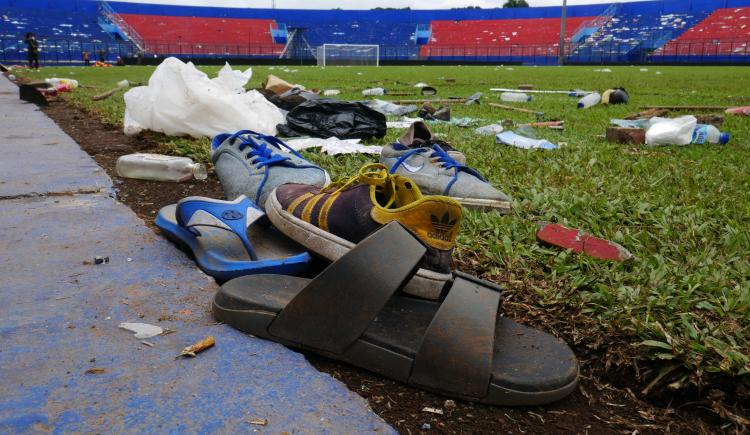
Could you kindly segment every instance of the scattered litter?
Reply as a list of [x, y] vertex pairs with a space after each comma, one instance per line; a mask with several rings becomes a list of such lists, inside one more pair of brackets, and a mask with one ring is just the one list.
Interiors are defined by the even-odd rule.
[[192, 310], [188, 309], [183, 309], [178, 311], [178, 314], [183, 315], [190, 315], [192, 314]]
[[343, 139], [368, 139], [372, 137], [381, 138], [386, 135], [386, 116], [359, 102], [350, 102], [331, 99], [320, 99], [308, 101], [299, 105], [289, 112], [286, 117], [287, 125], [278, 126], [281, 133], [288, 137], [299, 136], [307, 136], [327, 138], [332, 137]]
[[506, 131], [497, 135], [496, 136], [496, 143], [508, 145], [523, 149], [547, 149], [545, 150], [557, 149], [557, 146], [546, 140], [539, 140], [521, 136], [513, 132]]
[[430, 407], [424, 407], [421, 412], [425, 412], [434, 414], [443, 415], [444, 413], [445, 412], [441, 409]]
[[657, 75], [662, 75], [662, 72], [661, 71], [657, 71], [656, 74]]
[[413, 86], [416, 88], [423, 88], [428, 86], [428, 84], [421, 82], [418, 83]]
[[538, 112], [528, 109], [517, 107], [507, 105], [492, 103], [486, 103], [491, 107], [499, 108], [503, 109], [510, 110], [523, 113], [527, 113], [536, 115], [538, 117], [542, 117], [544, 114], [544, 112]]
[[479, 104], [481, 96], [483, 95], [482, 92], [476, 92], [467, 98], [463, 105], [466, 105]]
[[603, 68], [605, 69], [595, 69], [592, 71], [597, 72], [611, 73], [612, 71], [612, 70], [608, 68]]
[[697, 125], [697, 120], [693, 115], [688, 115], [673, 119], [665, 118], [652, 118], [649, 123], [649, 127], [646, 133], [646, 144], [651, 145], [686, 145], [690, 143], [693, 137], [693, 133]]
[[500, 99], [505, 102], [526, 102], [531, 101], [532, 97], [531, 96], [521, 92], [504, 92], [500, 95]]
[[638, 128], [614, 127], [608, 127], [605, 136], [608, 141], [613, 143], [628, 144], [645, 144], [645, 130]]
[[122, 329], [130, 331], [135, 333], [135, 338], [140, 340], [152, 338], [156, 336], [160, 335], [165, 331], [161, 327], [154, 325], [143, 323], [133, 323], [125, 322], [119, 324], [118, 327]]
[[446, 400], [444, 404], [444, 408], [451, 410], [456, 408], [456, 404], [455, 401], [449, 399], [447, 400]]
[[272, 92], [278, 95], [280, 95], [296, 87], [305, 90], [304, 86], [298, 85], [294, 85], [270, 73], [262, 84], [263, 88]]
[[153, 347], [156, 345], [152, 343], [144, 340], [145, 341], [141, 341], [141, 344], [145, 345], [149, 347]]
[[97, 367], [93, 367], [86, 370], [85, 373], [86, 374], [93, 375], [104, 374], [108, 371], [106, 369]]
[[200, 180], [205, 180], [207, 177], [207, 172], [205, 166], [200, 163], [194, 163], [190, 158], [186, 157], [169, 156], [157, 154], [141, 153], [137, 153], [120, 156], [116, 162], [116, 171], [119, 176], [129, 178], [169, 182], [185, 182], [193, 179]]
[[387, 94], [387, 90], [386, 89], [381, 87], [376, 87], [378, 88], [372, 88], [363, 90], [362, 93], [363, 96], [381, 96]]
[[433, 87], [427, 86], [425, 86], [421, 88], [420, 93], [421, 95], [426, 96], [430, 96], [437, 95], [437, 89]]
[[189, 346], [184, 348], [178, 356], [179, 357], [186, 357], [184, 356], [196, 357], [196, 354], [201, 352], [215, 345], [215, 340], [213, 336], [207, 336], [207, 337]]
[[544, 121], [542, 122], [535, 122], [523, 124], [520, 124], [519, 127], [527, 126], [532, 127], [540, 127], [545, 128], [563, 130], [565, 121]]
[[374, 145], [363, 145], [359, 143], [361, 139], [350, 139], [342, 140], [335, 137], [325, 139], [319, 138], [310, 138], [290, 139], [284, 142], [295, 150], [298, 151], [310, 148], [316, 148], [320, 147], [322, 152], [329, 155], [348, 154], [353, 154], [357, 153], [366, 154], [379, 154], [382, 150], [382, 146]]
[[726, 109], [725, 113], [729, 114], [738, 115], [750, 116], [750, 106], [743, 106], [745, 107], [740, 107], [730, 108]]
[[376, 99], [364, 102], [364, 104], [373, 109], [385, 115], [390, 115], [401, 116], [417, 111], [418, 109], [416, 105], [412, 105], [404, 106], [396, 104], [387, 101]]
[[621, 261], [625, 261], [634, 257], [627, 249], [614, 242], [593, 236], [581, 230], [569, 228], [558, 224], [546, 222], [539, 222], [538, 225], [537, 237], [540, 241], [563, 248], [572, 250], [577, 253], [584, 253], [590, 256], [604, 260]]
[[610, 104], [614, 105], [619, 104], [627, 104], [629, 101], [629, 95], [625, 89], [620, 87], [620, 88], [609, 89], [605, 91], [602, 95], [601, 99], [603, 104]]
[[336, 89], [331, 89], [329, 90], [324, 90], [323, 93], [324, 96], [335, 96], [340, 94], [341, 92], [340, 90]]
[[477, 125], [480, 123], [480, 119], [469, 117], [462, 117], [460, 118], [453, 118], [449, 121], [436, 120], [436, 121], [447, 122], [454, 126], [461, 127], [472, 127]]
[[110, 260], [108, 256], [96, 256], [91, 260], [87, 260], [83, 261], [84, 266], [85, 265], [96, 265], [105, 264], [109, 263]]
[[649, 123], [649, 118], [641, 118], [639, 119], [635, 119], [631, 120], [625, 119], [610, 119], [610, 123], [617, 126], [622, 128], [633, 129], [644, 129], [648, 127]]
[[476, 134], [481, 135], [488, 136], [495, 135], [502, 132], [504, 129], [502, 125], [498, 124], [492, 124], [485, 126], [479, 127], [474, 130]]
[[422, 121], [422, 118], [410, 118], [404, 117], [397, 121], [387, 121], [387, 128], [407, 128], [417, 121]]
[[425, 120], [438, 121], [445, 121], [447, 122], [451, 120], [451, 110], [449, 106], [441, 106], [437, 109], [428, 102], [422, 106], [417, 115], [417, 116]]
[[249, 424], [265, 426], [268, 424], [268, 420], [264, 418], [255, 418], [248, 421]]
[[12, 74], [9, 74], [8, 76], [9, 80], [14, 81], [16, 80], [16, 76]]
[[524, 89], [502, 88], [490, 88], [490, 91], [497, 92], [512, 92], [516, 93], [537, 94], [560, 94], [581, 97], [593, 92], [589, 91], [575, 90], [574, 91], [566, 90], [540, 90]]
[[429, 430], [431, 429], [431, 425], [428, 423], [424, 423], [421, 427], [422, 430]]
[[647, 72], [650, 70], [647, 68], [640, 68], [640, 72]]
[[117, 83], [117, 87], [122, 89], [127, 88], [131, 86], [130, 82], [127, 80], [122, 80], [118, 82]]
[[579, 100], [577, 107], [579, 109], [586, 109], [594, 106], [600, 103], [602, 98], [598, 91], [593, 93], [589, 94]]
[[276, 125], [284, 122], [284, 116], [281, 110], [268, 101], [262, 94], [255, 90], [245, 91], [244, 87], [253, 74], [250, 68], [245, 71], [233, 70], [227, 62], [216, 78], [210, 79], [190, 62], [186, 64], [173, 56], [164, 60], [156, 69], [150, 78], [148, 85], [131, 88], [124, 95], [125, 103], [124, 130], [126, 134], [133, 135], [147, 129], [164, 133], [170, 136], [189, 135], [194, 137], [213, 136], [225, 132], [247, 129], [266, 134], [276, 135]]

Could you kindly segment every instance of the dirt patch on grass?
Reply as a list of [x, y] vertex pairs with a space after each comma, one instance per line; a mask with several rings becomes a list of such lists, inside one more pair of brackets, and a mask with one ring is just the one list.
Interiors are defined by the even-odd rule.
[[[523, 298], [506, 297], [506, 308], [509, 316], [559, 334], [569, 340], [581, 361], [581, 385], [569, 398], [547, 407], [505, 408], [474, 404], [457, 400], [448, 402], [446, 398], [403, 385], [362, 370], [313, 355], [307, 355], [310, 362], [318, 369], [331, 375], [368, 400], [373, 410], [401, 433], [432, 431], [440, 433], [510, 433], [557, 434], [586, 433], [592, 434], [673, 433], [712, 433], [737, 430], [738, 426], [713, 416], [716, 412], [708, 401], [681, 408], [667, 402], [660, 407], [642, 401], [627, 386], [634, 388], [639, 383], [627, 378], [629, 374], [614, 374], [604, 365], [607, 359], [591, 339], [571, 340], [577, 330], [569, 325], [578, 324], [568, 317], [571, 313], [553, 311], [540, 317]], [[55, 101], [43, 110], [90, 154], [114, 181], [118, 199], [127, 205], [153, 229], [153, 217], [162, 206], [173, 203], [184, 197], [194, 195], [223, 198], [223, 191], [217, 178], [211, 173], [208, 180], [177, 184], [124, 179], [116, 175], [115, 162], [120, 155], [136, 152], [165, 152], [158, 144], [142, 136], [126, 137], [119, 127], [104, 124], [94, 115], [86, 113], [62, 101]], [[425, 407], [441, 410], [442, 414], [424, 411]], [[459, 266], [472, 269], [468, 262]], [[531, 293], [510, 288], [520, 294]], [[492, 277], [501, 282], [503, 277]]]

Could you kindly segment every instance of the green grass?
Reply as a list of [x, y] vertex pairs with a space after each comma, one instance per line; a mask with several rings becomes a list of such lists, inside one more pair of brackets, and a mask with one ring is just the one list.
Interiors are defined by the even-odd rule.
[[[680, 377], [672, 380], [700, 382], [709, 373], [746, 376], [750, 371], [750, 136], [750, 117], [727, 117], [724, 129], [734, 135], [729, 145], [666, 147], [626, 146], [607, 143], [602, 136], [610, 118], [622, 117], [648, 104], [749, 105], [750, 69], [727, 67], [649, 67], [649, 72], [640, 72], [638, 67], [611, 67], [612, 73], [593, 72], [594, 67], [441, 67], [321, 68], [294, 66], [295, 73], [255, 66], [250, 86], [257, 86], [269, 72], [309, 87], [342, 89], [341, 99], [359, 99], [362, 88], [383, 85], [393, 91], [413, 90], [412, 85], [420, 80], [437, 87], [441, 96], [466, 96], [478, 90], [485, 93], [484, 101], [499, 101], [488, 89], [494, 86], [511, 87], [527, 82], [541, 89], [599, 89], [623, 85], [631, 94], [631, 105], [575, 110], [575, 100], [563, 95], [540, 95], [525, 106], [546, 112], [549, 117], [567, 121], [564, 132], [538, 131], [549, 141], [566, 144], [554, 152], [526, 151], [495, 144], [493, 138], [477, 137], [472, 130], [446, 126], [433, 127], [467, 155], [469, 163], [515, 199], [510, 216], [468, 212], [462, 225], [456, 258], [487, 276], [503, 276], [511, 290], [533, 292], [533, 303], [542, 309], [560, 306], [589, 319], [598, 329], [583, 333], [626, 341], [625, 353], [644, 359], [661, 360]], [[71, 77], [99, 89], [80, 89], [69, 95], [74, 103], [98, 113], [106, 122], [121, 123], [124, 105], [121, 95], [101, 102], [90, 102], [90, 96], [113, 87], [118, 80], [147, 81], [153, 69], [146, 66], [108, 69], [50, 68], [27, 75]], [[536, 221], [556, 221], [613, 240], [628, 248], [637, 258], [626, 264], [610, 264], [540, 245], [535, 241]], [[360, 165], [376, 159], [362, 156], [330, 157], [308, 152], [307, 156], [329, 170], [334, 177], [352, 176]], [[480, 106], [456, 106], [452, 115], [482, 118], [488, 123], [508, 119], [530, 122], [532, 116]], [[154, 135], [170, 151], [206, 160], [208, 141]], [[390, 131], [385, 139], [370, 143], [384, 143], [399, 136], [401, 131]], [[441, 77], [456, 78], [455, 84], [446, 84]], [[201, 69], [213, 74], [219, 67], [206, 67]]]

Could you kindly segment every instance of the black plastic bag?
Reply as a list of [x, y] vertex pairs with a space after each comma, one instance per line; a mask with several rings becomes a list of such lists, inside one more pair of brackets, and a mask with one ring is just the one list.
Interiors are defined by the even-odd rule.
[[320, 99], [307, 101], [297, 106], [287, 114], [287, 126], [277, 125], [279, 132], [287, 136], [304, 135], [323, 138], [336, 137], [342, 139], [368, 139], [372, 137], [381, 138], [386, 135], [386, 116], [358, 102], [350, 102], [331, 99]]

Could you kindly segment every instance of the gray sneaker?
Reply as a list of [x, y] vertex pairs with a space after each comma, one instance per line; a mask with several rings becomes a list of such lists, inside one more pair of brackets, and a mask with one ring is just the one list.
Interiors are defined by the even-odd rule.
[[452, 197], [468, 208], [487, 209], [493, 209], [507, 214], [510, 210], [510, 198], [502, 192], [495, 188], [475, 170], [457, 161], [437, 144], [432, 144], [431, 147], [410, 148], [400, 143], [394, 143], [383, 147], [380, 158], [380, 162], [386, 165], [391, 173], [399, 174], [412, 179], [425, 193]]
[[221, 134], [214, 137], [211, 147], [211, 158], [220, 181], [224, 189], [227, 200], [233, 200], [243, 194], [251, 199], [260, 207], [264, 207], [268, 195], [278, 186], [287, 183], [298, 183], [315, 185], [323, 187], [330, 183], [330, 178], [327, 172], [318, 166], [308, 161], [278, 138], [261, 134], [246, 129], [233, 134]]

